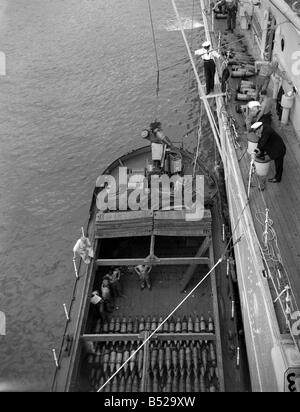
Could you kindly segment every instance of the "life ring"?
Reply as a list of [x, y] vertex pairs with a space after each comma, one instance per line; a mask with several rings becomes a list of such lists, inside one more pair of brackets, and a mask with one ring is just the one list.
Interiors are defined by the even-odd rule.
[[292, 5], [293, 12], [294, 10], [299, 16], [300, 12], [300, 1], [298, 0], [299, 1], [295, 1]]

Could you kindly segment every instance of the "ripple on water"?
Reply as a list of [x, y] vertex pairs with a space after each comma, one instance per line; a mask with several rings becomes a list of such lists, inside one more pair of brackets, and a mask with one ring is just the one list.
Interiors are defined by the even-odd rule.
[[[85, 224], [94, 183], [100, 172], [115, 158], [130, 148], [136, 148], [145, 144], [140, 139], [140, 132], [158, 114], [170, 139], [178, 140], [198, 124], [200, 105], [193, 73], [190, 69], [184, 44], [179, 31], [167, 31], [176, 28], [174, 13], [169, 2], [152, 1], [153, 14], [160, 66], [169, 69], [161, 72], [159, 99], [156, 98], [156, 69], [147, 3], [139, 0], [104, 0], [100, 2], [87, 0], [44, 0], [40, 3], [34, 0], [7, 2], [5, 11], [0, 9], [1, 48], [6, 51], [8, 60], [7, 76], [1, 80], [0, 111], [1, 132], [0, 141], [0, 251], [1, 269], [0, 310], [4, 310], [7, 316], [7, 336], [0, 341], [1, 364], [0, 379], [0, 392], [6, 383], [15, 388], [29, 390], [49, 390], [54, 370], [51, 348], [59, 348], [65, 321], [62, 302], [70, 303], [73, 279], [72, 248], [80, 233], [80, 228]], [[185, 0], [178, 0], [178, 5], [188, 27], [191, 23], [192, 9]], [[195, 16], [193, 47], [200, 47], [201, 17]], [[205, 158], [212, 149], [209, 136], [205, 133], [201, 142], [200, 151]], [[185, 142], [191, 151], [195, 148], [197, 134], [191, 132]], [[187, 37], [192, 41], [190, 29]]]

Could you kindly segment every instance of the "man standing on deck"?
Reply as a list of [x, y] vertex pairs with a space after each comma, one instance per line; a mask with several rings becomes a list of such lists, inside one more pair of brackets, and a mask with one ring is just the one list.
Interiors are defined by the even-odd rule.
[[246, 106], [244, 111], [245, 117], [246, 129], [248, 133], [251, 132], [251, 127], [257, 120], [256, 121], [257, 116], [260, 111], [261, 107], [260, 103], [257, 101], [250, 101]]
[[262, 124], [267, 124], [271, 125], [272, 119], [272, 109], [273, 101], [272, 97], [269, 96], [267, 90], [262, 90], [260, 94], [261, 98], [261, 102], [260, 100], [261, 106], [260, 111], [258, 115], [256, 121], [260, 121], [264, 123]]
[[263, 157], [265, 151], [271, 159], [275, 161], [275, 174], [274, 178], [268, 179], [269, 182], [274, 183], [278, 183], [281, 181], [283, 170], [283, 165], [284, 157], [286, 153], [286, 147], [280, 135], [266, 123], [265, 125], [261, 122], [257, 122], [252, 125], [251, 129], [255, 132], [260, 139], [258, 143], [257, 149], [255, 151], [259, 157]]
[[202, 44], [202, 48], [195, 51], [195, 55], [197, 55], [201, 56], [201, 57], [204, 62], [204, 70], [206, 82], [206, 94], [208, 95], [209, 93], [214, 91], [214, 82], [216, 66], [215, 63], [214, 58], [220, 58], [220, 54], [213, 50], [210, 50], [211, 46], [211, 42], [206, 41]]
[[213, 8], [216, 9], [225, 6], [225, 9], [227, 13], [227, 31], [231, 31], [233, 34], [233, 32], [236, 27], [236, 16], [238, 7], [237, 0], [222, 0], [218, 2], [217, 2], [215, 7]]
[[284, 71], [279, 70], [279, 64], [277, 60], [272, 61], [272, 62], [265, 60], [261, 61], [256, 61], [255, 64], [255, 70], [258, 75], [256, 81], [256, 87], [257, 99], [261, 91], [267, 90], [270, 81], [271, 75], [276, 74], [288, 81], [289, 85], [291, 82], [287, 79], [286, 74], [286, 72]]

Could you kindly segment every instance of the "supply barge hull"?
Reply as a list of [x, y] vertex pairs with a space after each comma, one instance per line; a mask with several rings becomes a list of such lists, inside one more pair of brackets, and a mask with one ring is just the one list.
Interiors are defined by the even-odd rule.
[[[222, 238], [222, 227], [220, 214], [225, 206], [218, 182], [198, 160], [196, 171], [204, 176], [204, 216], [199, 222], [187, 221], [185, 210], [162, 210], [159, 204], [151, 210], [101, 212], [97, 208], [97, 197], [103, 188], [98, 187], [98, 177], [90, 210], [90, 218], [86, 233], [93, 245], [95, 257], [87, 267], [81, 260], [71, 306], [53, 383], [52, 391], [96, 391], [103, 387], [102, 391], [121, 392], [174, 392], [239, 391], [249, 390], [247, 358], [240, 332], [242, 328], [239, 316], [239, 300], [228, 263], [228, 259], [217, 266], [198, 287], [149, 340], [149, 336], [212, 268], [225, 251], [226, 245]], [[114, 299], [114, 309], [104, 321], [98, 318], [90, 301], [92, 291], [100, 289], [104, 275], [115, 266], [121, 268], [122, 296]], [[128, 179], [137, 173], [147, 176], [151, 157], [151, 146], [147, 146], [119, 158], [104, 171], [103, 175], [114, 176], [117, 182], [120, 166], [128, 169]], [[140, 289], [138, 277], [130, 268], [141, 264], [150, 264], [152, 268], [151, 275], [152, 289]], [[181, 160], [180, 174], [193, 175], [193, 155], [179, 148], [177, 152]], [[165, 164], [166, 173], [175, 175], [172, 166]], [[143, 347], [127, 362], [128, 358], [144, 343]], [[230, 258], [227, 250], [226, 258]]]

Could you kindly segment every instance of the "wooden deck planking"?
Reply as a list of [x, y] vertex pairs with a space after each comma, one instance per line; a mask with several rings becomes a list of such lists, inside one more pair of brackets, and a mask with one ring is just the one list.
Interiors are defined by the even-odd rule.
[[[300, 143], [291, 125], [284, 126], [279, 123], [276, 113], [273, 113], [273, 127], [282, 136], [287, 148], [287, 153], [284, 160], [284, 166], [282, 182], [279, 184], [266, 183], [266, 188], [263, 194], [269, 213], [270, 218], [274, 221], [273, 226], [277, 235], [279, 248], [284, 265], [289, 276], [298, 305], [300, 307], [300, 197]], [[263, 227], [257, 220], [255, 216], [256, 212], [265, 212], [265, 205], [258, 187], [251, 187], [250, 198], [250, 205], [255, 226], [260, 242], [262, 239]], [[247, 145], [245, 131], [243, 124], [242, 116], [235, 112], [235, 107], [236, 102], [231, 101], [231, 111], [238, 123], [243, 149], [245, 150]], [[247, 191], [250, 161], [250, 156], [246, 153], [240, 163], [240, 165], [246, 190]], [[274, 162], [272, 160], [268, 178], [275, 176], [275, 171]], [[244, 151], [237, 149], [238, 158]], [[254, 177], [253, 181], [255, 186], [257, 186], [257, 179]]]
[[[279, 122], [275, 109], [275, 103], [274, 101], [273, 120], [272, 127], [282, 136], [287, 148], [287, 153], [284, 160], [284, 167], [282, 181], [280, 184], [274, 184], [267, 182], [265, 191], [263, 193], [264, 198], [277, 235], [279, 247], [284, 266], [289, 275], [290, 280], [299, 308], [300, 306], [300, 198], [300, 142], [291, 124], [283, 125]], [[250, 198], [250, 206], [256, 230], [258, 237], [262, 245], [262, 234], [264, 229], [255, 216], [257, 211], [265, 212], [265, 205], [258, 187], [251, 187]], [[235, 101], [232, 97], [228, 110], [235, 118], [242, 148], [236, 150], [238, 159], [242, 156], [247, 147], [247, 141], [243, 116], [236, 113], [235, 105], [247, 103]], [[247, 152], [239, 162], [246, 190], [247, 191], [250, 161], [250, 157]], [[226, 22], [218, 21], [216, 24], [218, 30], [224, 33]], [[236, 89], [239, 79], [230, 78], [230, 86], [233, 90]], [[268, 178], [273, 177], [275, 173], [274, 163], [272, 160]], [[229, 41], [234, 40], [234, 35], [226, 35]], [[257, 180], [254, 176], [254, 185], [257, 186]], [[210, 33], [216, 37], [216, 29], [214, 33]]]

